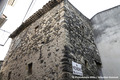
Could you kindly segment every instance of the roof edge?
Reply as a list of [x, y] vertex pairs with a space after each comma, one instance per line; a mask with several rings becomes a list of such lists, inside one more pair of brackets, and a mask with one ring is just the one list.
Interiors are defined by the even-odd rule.
[[107, 9], [99, 12], [94, 15], [90, 20], [91, 20], [97, 16], [98, 15], [104, 12], [106, 12], [116, 8], [120, 7], [120, 5], [117, 5], [117, 6], [110, 8]]
[[40, 9], [37, 11], [24, 22], [8, 37], [13, 38], [20, 34], [22, 31], [30, 25], [37, 20], [42, 16], [53, 8], [57, 5], [61, 3], [63, 0], [52, 0], [50, 1], [43, 6], [42, 9]]

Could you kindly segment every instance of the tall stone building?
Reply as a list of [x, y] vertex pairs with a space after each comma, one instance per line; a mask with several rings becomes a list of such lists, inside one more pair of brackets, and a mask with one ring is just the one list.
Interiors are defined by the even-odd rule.
[[[0, 61], [0, 72], [1, 72], [1, 68], [3, 63], [3, 61]], [[1, 80], [1, 78], [2, 74], [0, 73], [0, 80]]]
[[96, 78], [90, 78], [92, 79], [87, 78], [86, 80], [99, 80], [96, 76], [102, 76], [101, 67], [101, 62], [99, 54], [93, 38], [93, 33], [90, 20], [87, 18], [66, 0], [52, 0], [47, 3], [47, 4], [43, 6], [43, 8], [39, 10], [23, 23], [22, 23], [20, 27], [13, 32], [9, 37], [13, 39], [10, 48], [6, 57], [3, 64], [1, 73], [2, 75], [2, 80], [83, 80], [82, 77], [86, 77], [93, 76]]

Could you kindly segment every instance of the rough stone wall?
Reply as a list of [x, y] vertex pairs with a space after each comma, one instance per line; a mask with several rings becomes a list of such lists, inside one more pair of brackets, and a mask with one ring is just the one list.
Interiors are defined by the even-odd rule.
[[0, 80], [2, 80], [2, 73], [0, 71]]
[[99, 69], [97, 66], [98, 63], [101, 64], [97, 49], [94, 43], [92, 31], [90, 25], [89, 20], [78, 11], [66, 0], [65, 0], [58, 5], [42, 16], [37, 20], [24, 29], [23, 31], [14, 38], [13, 39], [10, 48], [6, 57], [3, 64], [2, 69], [3, 80], [77, 80], [79, 79], [74, 79], [72, 78], [73, 74], [72, 69], [72, 61], [76, 62], [82, 65], [83, 76], [98, 76], [99, 74]]
[[4, 61], [0, 61], [0, 71], [1, 69], [3, 62]]
[[1, 67], [2, 67], [3, 61], [0, 61], [0, 80], [2, 79]]
[[[52, 10], [45, 14], [39, 19], [29, 26], [17, 36], [13, 39], [10, 49], [4, 63], [2, 71], [4, 75], [3, 78], [3, 80], [57, 80], [62, 78], [62, 65], [61, 61], [63, 58], [63, 54], [64, 46], [66, 42], [66, 32], [64, 28], [62, 27], [63, 23], [64, 17], [63, 18], [64, 12], [63, 3], [61, 3], [52, 9]], [[32, 62], [32, 74], [29, 75], [28, 71], [29, 66]]]
[[[86, 76], [92, 76], [96, 77], [98, 76], [102, 76], [101, 73], [101, 71], [99, 67], [97, 66], [101, 66], [101, 62], [99, 54], [96, 46], [94, 42], [93, 33], [93, 32], [91, 28], [91, 22], [87, 19], [89, 18], [87, 18], [75, 8], [74, 7], [74, 6], [67, 1], [65, 3], [65, 22], [64, 26], [67, 31], [67, 36], [68, 40], [66, 41], [68, 41], [65, 47], [65, 56], [66, 58], [65, 63], [67, 64], [66, 69], [67, 67], [66, 72], [66, 74], [70, 80], [72, 80], [71, 76], [75, 76], [77, 75], [73, 75], [71, 70], [72, 70], [71, 62], [73, 61], [78, 63], [82, 65], [83, 76], [85, 77]], [[75, 80], [80, 80], [76, 78]], [[93, 80], [95, 79], [90, 79]]]

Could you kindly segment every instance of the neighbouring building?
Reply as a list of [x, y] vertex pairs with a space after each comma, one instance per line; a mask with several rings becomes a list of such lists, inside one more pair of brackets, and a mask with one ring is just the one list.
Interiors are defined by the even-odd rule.
[[108, 79], [104, 79], [107, 80], [120, 80], [120, 68], [119, 70], [120, 66], [120, 6], [115, 6], [117, 7], [114, 7], [105, 11], [99, 13], [94, 16], [91, 20], [94, 34], [95, 42], [97, 46], [101, 57], [102, 64], [103, 68], [102, 66], [102, 71], [104, 76], [111, 77]]
[[7, 19], [5, 18], [7, 18], [3, 13], [4, 10], [6, 6], [8, 0], [0, 0], [0, 29], [4, 23], [5, 23]]
[[[13, 39], [9, 50], [7, 55], [5, 59], [1, 70], [2, 76], [2, 80], [85, 80], [81, 78], [83, 77], [87, 77], [92, 76], [96, 77], [88, 80], [102, 80], [98, 78], [98, 76], [102, 76], [101, 66], [101, 62], [98, 50], [95, 44], [93, 34], [92, 26], [90, 20], [87, 18], [72, 5], [69, 1], [65, 0], [52, 0], [47, 3], [47, 4], [43, 6], [43, 8], [39, 10], [35, 13], [28, 19], [17, 28], [9, 37]], [[79, 79], [77, 78], [75, 77], [79, 77]]]
[[9, 0], [8, 3], [8, 5], [14, 6], [17, 0]]
[[0, 18], [0, 29], [7, 20], [7, 18], [3, 13]]
[[4, 10], [8, 0], [0, 0], [0, 18], [2, 15]]
[[0, 0], [0, 29], [7, 20], [7, 16], [3, 14], [4, 10], [5, 9], [7, 4], [13, 6], [16, 2], [16, 0]]

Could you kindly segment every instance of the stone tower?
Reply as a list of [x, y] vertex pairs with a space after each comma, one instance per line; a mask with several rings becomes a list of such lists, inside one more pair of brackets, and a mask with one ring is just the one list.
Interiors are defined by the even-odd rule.
[[[82, 77], [91, 76], [97, 77], [98, 76], [102, 74], [101, 71], [101, 61], [95, 43], [94, 45], [93, 33], [91, 28], [91, 24], [89, 19], [87, 18], [66, 0], [52, 0], [47, 3], [47, 4], [43, 6], [43, 8], [39, 10], [23, 23], [21, 24], [19, 28], [14, 31], [9, 37], [13, 39], [10, 48], [6, 57], [3, 64], [1, 72], [3, 80], [83, 80]], [[90, 80], [99, 80], [98, 78], [94, 78]], [[78, 77], [80, 78], [76, 78], [76, 76]]]

